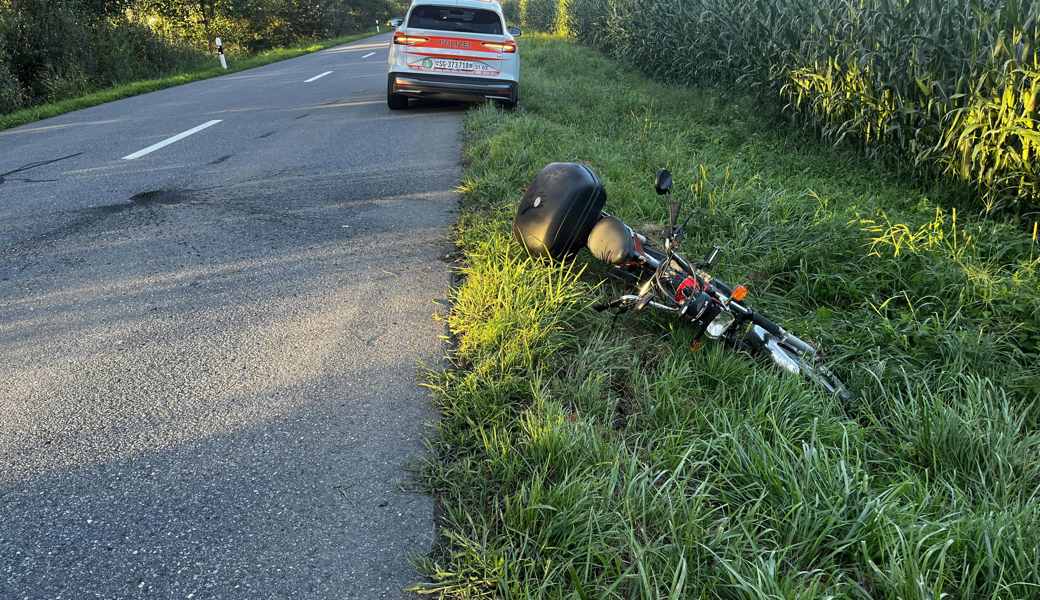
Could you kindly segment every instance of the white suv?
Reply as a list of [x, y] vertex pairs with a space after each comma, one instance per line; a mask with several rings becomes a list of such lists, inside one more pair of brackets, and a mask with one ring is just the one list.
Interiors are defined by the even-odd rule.
[[409, 98], [435, 97], [471, 101], [495, 100], [512, 109], [519, 102], [519, 55], [515, 39], [521, 32], [517, 27], [507, 27], [500, 5], [492, 0], [415, 0], [402, 23], [396, 29], [389, 55], [387, 102], [392, 110], [407, 108]]

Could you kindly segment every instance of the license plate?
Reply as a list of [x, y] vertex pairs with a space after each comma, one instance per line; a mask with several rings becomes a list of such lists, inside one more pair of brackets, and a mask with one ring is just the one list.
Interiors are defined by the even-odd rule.
[[453, 59], [428, 58], [420, 62], [419, 66], [423, 68], [438, 71], [464, 72], [471, 73], [489, 73], [495, 71], [483, 62]]
[[474, 71], [479, 69], [479, 64], [473, 61], [468, 61], [448, 59], [434, 59], [434, 68], [437, 69], [464, 71]]

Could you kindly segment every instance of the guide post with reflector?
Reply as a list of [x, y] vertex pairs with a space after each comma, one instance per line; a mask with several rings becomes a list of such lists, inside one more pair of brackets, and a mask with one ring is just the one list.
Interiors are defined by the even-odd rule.
[[221, 38], [217, 36], [215, 43], [219, 61], [223, 69], [228, 69], [226, 58], [225, 56]]

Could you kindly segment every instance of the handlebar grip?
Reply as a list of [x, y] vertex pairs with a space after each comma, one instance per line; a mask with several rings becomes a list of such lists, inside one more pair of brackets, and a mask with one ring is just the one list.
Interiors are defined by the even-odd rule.
[[792, 335], [784, 330], [778, 325], [767, 318], [757, 313], [752, 313], [752, 322], [761, 327], [776, 338], [780, 342], [789, 346], [801, 353], [811, 355], [815, 355], [817, 351], [813, 346]]
[[782, 338], [785, 336], [786, 332], [778, 325], [762, 315], [756, 312], [752, 313], [752, 322], [778, 338]]

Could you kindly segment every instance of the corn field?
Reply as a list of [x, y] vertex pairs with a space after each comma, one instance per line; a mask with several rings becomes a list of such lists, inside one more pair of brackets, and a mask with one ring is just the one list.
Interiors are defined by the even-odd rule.
[[559, 12], [561, 7], [566, 10], [566, 0], [519, 0], [519, 10], [521, 23], [526, 27], [542, 31], [556, 31], [558, 16], [566, 12]]
[[1037, 121], [1037, 103], [1040, 92], [1040, 52], [1037, 48], [1039, 3], [1028, 0], [657, 0], [648, 3], [634, 0], [524, 0], [520, 14], [526, 27], [563, 32], [659, 77], [689, 82], [738, 83], [761, 91], [831, 142], [858, 142], [870, 155], [896, 157], [926, 174], [942, 173], [975, 187], [984, 209], [1040, 206], [1040, 132]]

